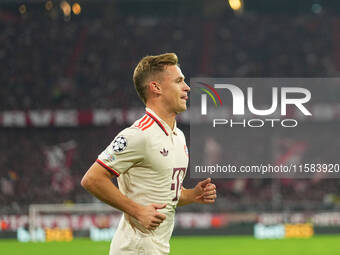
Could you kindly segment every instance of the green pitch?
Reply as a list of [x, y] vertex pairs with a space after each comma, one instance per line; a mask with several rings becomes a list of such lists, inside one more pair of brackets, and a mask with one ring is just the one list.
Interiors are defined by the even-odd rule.
[[[332, 236], [320, 236], [309, 239], [266, 240], [257, 240], [251, 237], [174, 237], [171, 241], [171, 254], [174, 255], [262, 255], [340, 255], [340, 235]], [[72, 255], [76, 254], [83, 255], [108, 255], [109, 247], [109, 242], [93, 242], [87, 239], [77, 239], [68, 243], [59, 243], [55, 242], [47, 243], [22, 243], [12, 240], [0, 240], [0, 255]]]

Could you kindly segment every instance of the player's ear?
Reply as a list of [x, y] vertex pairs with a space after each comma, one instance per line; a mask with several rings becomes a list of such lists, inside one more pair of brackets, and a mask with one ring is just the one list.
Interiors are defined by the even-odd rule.
[[153, 81], [149, 83], [149, 87], [150, 91], [158, 95], [161, 93], [161, 88], [159, 83], [155, 81]]

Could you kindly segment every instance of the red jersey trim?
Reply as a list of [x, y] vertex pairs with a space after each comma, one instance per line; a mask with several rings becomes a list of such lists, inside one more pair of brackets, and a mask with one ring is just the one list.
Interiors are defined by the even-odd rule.
[[146, 114], [150, 116], [159, 126], [164, 132], [168, 137], [168, 133], [165, 128], [159, 120], [153, 115], [147, 111], [146, 110]]
[[[141, 129], [143, 131], [147, 129], [151, 126], [152, 126], [155, 121], [152, 119], [151, 123]], [[151, 118], [150, 117], [150, 119], [151, 119]]]
[[138, 125], [135, 126], [139, 128], [144, 120], [149, 116], [147, 115], [145, 115], [138, 124]]
[[106, 165], [106, 164], [101, 161], [101, 160], [98, 159], [95, 161], [103, 167], [110, 172], [114, 174], [118, 177], [120, 176], [119, 173], [118, 173], [114, 170]]
[[148, 125], [149, 122], [152, 121], [152, 117], [151, 119], [148, 115], [148, 119], [147, 117], [146, 121], [138, 128], [142, 129], [147, 125]]

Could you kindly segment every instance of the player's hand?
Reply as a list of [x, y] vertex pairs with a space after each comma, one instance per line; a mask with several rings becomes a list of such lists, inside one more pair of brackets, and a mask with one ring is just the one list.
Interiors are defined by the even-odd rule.
[[166, 215], [162, 214], [157, 211], [158, 209], [162, 209], [166, 207], [166, 204], [153, 204], [146, 206], [142, 206], [138, 213], [138, 215], [137, 219], [146, 229], [150, 230], [154, 230], [166, 219]]
[[216, 192], [216, 188], [215, 184], [211, 183], [211, 178], [208, 178], [200, 182], [195, 186], [194, 190], [195, 198], [195, 202], [206, 204], [209, 204], [214, 203], [217, 197]]

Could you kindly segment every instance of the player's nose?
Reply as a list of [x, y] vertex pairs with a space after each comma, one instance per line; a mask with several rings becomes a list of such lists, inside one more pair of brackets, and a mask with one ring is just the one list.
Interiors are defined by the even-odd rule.
[[184, 91], [189, 92], [190, 91], [190, 87], [188, 86], [186, 82], [183, 83], [185, 84]]

